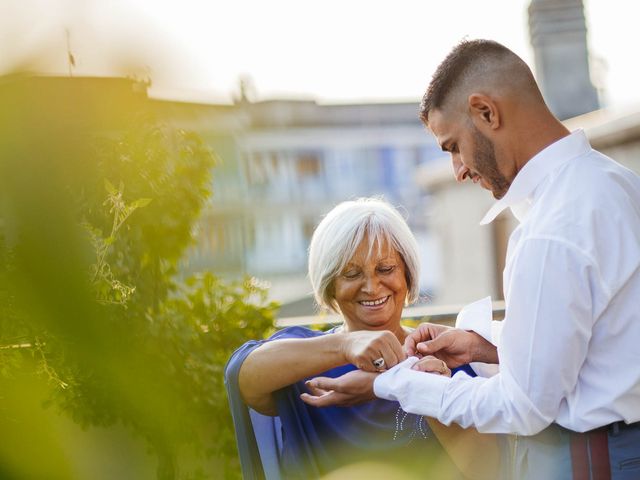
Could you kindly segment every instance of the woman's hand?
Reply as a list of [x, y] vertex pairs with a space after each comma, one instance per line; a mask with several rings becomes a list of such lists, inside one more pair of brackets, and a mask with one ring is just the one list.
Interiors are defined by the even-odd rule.
[[406, 356], [400, 343], [396, 336], [391, 331], [355, 331], [357, 332], [345, 333], [342, 339], [343, 345], [342, 350], [346, 361], [354, 365], [359, 369], [370, 372], [380, 372], [392, 367], [404, 360]]
[[448, 367], [446, 363], [442, 360], [434, 356], [426, 356], [422, 358], [411, 367], [414, 370], [446, 376], [451, 378], [451, 371]]
[[304, 393], [299, 396], [304, 402], [315, 407], [338, 406], [351, 406], [361, 404], [376, 398], [373, 389], [373, 383], [377, 374], [361, 371], [363, 370], [354, 370], [336, 378], [321, 377], [317, 377], [307, 381], [306, 385], [310, 393]]

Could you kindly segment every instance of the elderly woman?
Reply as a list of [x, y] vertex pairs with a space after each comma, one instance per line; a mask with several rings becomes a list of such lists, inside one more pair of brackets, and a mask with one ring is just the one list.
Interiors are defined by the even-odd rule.
[[[282, 444], [279, 452], [281, 469], [286, 478], [316, 478], [344, 465], [369, 459], [389, 462], [424, 476], [426, 467], [443, 478], [462, 478], [435, 437], [425, 418], [402, 411], [398, 403], [375, 399], [372, 392], [361, 392], [364, 403], [347, 407], [318, 408], [305, 402], [313, 403], [313, 398], [323, 394], [309, 380], [319, 376], [335, 378], [355, 369], [376, 372], [392, 367], [407, 357], [402, 347], [409, 330], [401, 325], [402, 308], [419, 297], [419, 262], [416, 241], [404, 219], [396, 210], [383, 200], [369, 198], [341, 203], [326, 215], [314, 232], [309, 251], [309, 275], [317, 303], [342, 315], [344, 323], [325, 332], [299, 327], [291, 327], [280, 330], [267, 340], [250, 342], [234, 353], [228, 365], [236, 365], [237, 381], [242, 398], [249, 407], [265, 415], [278, 416], [282, 426]], [[447, 375], [452, 373], [441, 360], [431, 357], [422, 359], [421, 369]], [[448, 443], [452, 436], [444, 434], [445, 427], [437, 425], [433, 430]]]

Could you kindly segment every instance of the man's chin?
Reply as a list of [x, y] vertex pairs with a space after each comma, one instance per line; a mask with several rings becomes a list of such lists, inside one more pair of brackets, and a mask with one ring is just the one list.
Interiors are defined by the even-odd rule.
[[504, 194], [501, 195], [494, 190], [489, 184], [485, 183], [483, 179], [482, 178], [479, 182], [480, 186], [484, 189], [491, 192], [492, 196], [497, 199], [501, 198]]
[[502, 199], [506, 194], [508, 190], [510, 185], [505, 188], [495, 187], [491, 185], [490, 185], [483, 182], [481, 184], [483, 188], [490, 191], [495, 199], [498, 200]]

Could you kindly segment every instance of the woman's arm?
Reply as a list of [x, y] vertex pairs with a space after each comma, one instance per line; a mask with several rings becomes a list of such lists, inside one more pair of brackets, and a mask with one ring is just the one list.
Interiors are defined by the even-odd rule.
[[308, 376], [320, 373], [345, 363], [341, 345], [345, 334], [337, 333], [311, 338], [295, 338], [276, 340], [265, 343], [250, 353], [243, 363], [239, 373], [239, 385], [242, 396], [247, 405], [259, 412], [268, 415], [276, 415], [275, 404], [272, 393], [284, 387], [292, 384]]
[[393, 366], [403, 359], [402, 345], [390, 331], [359, 331], [350, 333], [335, 333], [309, 338], [291, 338], [275, 340], [265, 343], [249, 354], [241, 367], [239, 374], [239, 388], [245, 402], [256, 411], [269, 415], [277, 415], [272, 393], [307, 377], [316, 375], [338, 366], [351, 363], [364, 370], [377, 371], [371, 362], [381, 357], [385, 359], [387, 367]]

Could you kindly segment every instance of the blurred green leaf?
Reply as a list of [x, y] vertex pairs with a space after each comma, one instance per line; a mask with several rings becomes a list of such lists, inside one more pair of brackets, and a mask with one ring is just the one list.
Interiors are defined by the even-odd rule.
[[150, 204], [152, 200], [151, 198], [144, 198], [136, 200], [130, 205], [135, 209], [143, 207], [144, 207]]
[[105, 188], [108, 193], [112, 195], [116, 195], [118, 192], [116, 189], [109, 180], [105, 178], [104, 180]]

